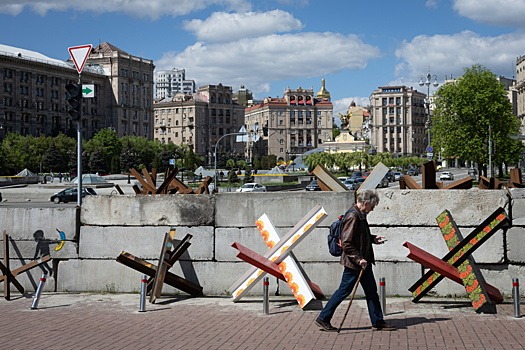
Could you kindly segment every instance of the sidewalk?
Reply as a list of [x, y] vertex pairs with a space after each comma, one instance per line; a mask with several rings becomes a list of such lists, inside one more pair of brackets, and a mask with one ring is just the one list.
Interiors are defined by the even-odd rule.
[[[0, 333], [2, 349], [176, 349], [180, 350], [251, 349], [314, 349], [318, 350], [345, 349], [525, 349], [525, 318], [513, 318], [513, 303], [497, 305], [498, 315], [476, 314], [467, 300], [428, 299], [416, 305], [406, 298], [387, 298], [387, 321], [397, 326], [399, 330], [392, 332], [371, 331], [364, 299], [354, 299], [341, 333], [320, 331], [314, 322], [319, 311], [302, 311], [293, 298], [270, 296], [270, 315], [264, 315], [262, 311], [262, 298], [256, 297], [247, 298], [238, 303], [233, 303], [228, 297], [185, 298], [163, 297], [155, 304], [146, 303], [146, 312], [139, 313], [139, 294], [79, 294], [45, 293], [41, 297], [38, 310], [31, 310], [32, 299], [14, 295], [11, 301], [0, 298]], [[332, 321], [333, 326], [339, 326], [347, 306], [346, 301], [338, 309]]]

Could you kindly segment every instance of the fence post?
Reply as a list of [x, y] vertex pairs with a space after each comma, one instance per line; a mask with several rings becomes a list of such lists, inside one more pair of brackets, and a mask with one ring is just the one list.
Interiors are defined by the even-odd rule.
[[46, 273], [43, 273], [39, 281], [39, 284], [35, 293], [31, 307], [32, 310], [38, 309], [38, 305], [40, 297], [46, 281], [47, 275]]

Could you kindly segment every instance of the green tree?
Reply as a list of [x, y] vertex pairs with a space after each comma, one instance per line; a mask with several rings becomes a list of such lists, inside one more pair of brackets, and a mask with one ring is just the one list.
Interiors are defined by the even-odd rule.
[[434, 101], [435, 105], [432, 117], [431, 132], [433, 136], [432, 143], [435, 149], [441, 149], [444, 158], [458, 157], [465, 160], [477, 163], [480, 171], [486, 173], [486, 166], [489, 161], [488, 143], [489, 137], [489, 128], [495, 147], [493, 162], [499, 166], [501, 176], [502, 163], [515, 163], [519, 161], [523, 147], [521, 142], [510, 139], [508, 135], [519, 134], [520, 121], [512, 112], [512, 107], [503, 86], [492, 72], [479, 65], [475, 65], [465, 70], [465, 74], [455, 82], [443, 85], [436, 93]]
[[[122, 144], [118, 138], [116, 133], [113, 129], [106, 128], [98, 132], [93, 138], [86, 142], [83, 148], [86, 154], [87, 164], [91, 171], [97, 171], [105, 173], [109, 173], [112, 159], [121, 155]], [[92, 169], [89, 165], [91, 161], [91, 155], [95, 153], [96, 151], [96, 163], [93, 163], [97, 169]]]

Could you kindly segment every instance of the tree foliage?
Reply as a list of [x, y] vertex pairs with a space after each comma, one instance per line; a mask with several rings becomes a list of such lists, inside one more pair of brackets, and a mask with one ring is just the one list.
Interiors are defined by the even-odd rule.
[[519, 161], [523, 147], [521, 142], [509, 138], [510, 135], [519, 133], [520, 121], [512, 112], [512, 107], [503, 86], [492, 72], [479, 65], [475, 65], [465, 70], [465, 74], [454, 82], [443, 85], [436, 93], [434, 101], [435, 106], [432, 117], [431, 132], [433, 136], [432, 143], [437, 152], [441, 151], [443, 158], [459, 158], [476, 163], [480, 166], [488, 164], [489, 160], [488, 142], [489, 138], [489, 127], [494, 145], [494, 153], [493, 160], [494, 164], [509, 163], [515, 163]]

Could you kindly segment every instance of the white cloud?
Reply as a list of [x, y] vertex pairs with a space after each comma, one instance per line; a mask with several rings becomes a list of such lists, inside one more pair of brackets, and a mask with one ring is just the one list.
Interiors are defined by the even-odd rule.
[[23, 11], [23, 9], [28, 8], [44, 16], [48, 11], [63, 11], [67, 10], [90, 11], [102, 13], [111, 12], [119, 12], [128, 14], [136, 17], [156, 19], [162, 16], [179, 16], [184, 15], [213, 6], [220, 6], [228, 10], [247, 11], [252, 8], [248, 0], [147, 0], [80, 0], [48, 0], [44, 2], [37, 0], [3, 0], [0, 4], [0, 13], [5, 13], [16, 15]]
[[274, 10], [268, 12], [258, 13], [254, 12], [238, 13], [232, 13], [216, 12], [206, 19], [202, 20], [196, 19], [189, 21], [184, 24], [185, 29], [192, 32], [196, 35], [197, 39], [210, 42], [233, 41], [243, 38], [264, 36], [274, 33], [280, 33], [289, 32], [295, 30], [300, 30], [304, 27], [299, 20], [294, 18], [290, 13], [280, 10]]
[[521, 0], [454, 0], [454, 8], [460, 15], [480, 22], [504, 26], [525, 27], [525, 1]]
[[438, 0], [427, 0], [425, 4], [426, 7], [431, 8], [437, 8], [438, 2]]
[[402, 80], [418, 82], [420, 75], [427, 73], [430, 67], [431, 73], [437, 75], [439, 80], [443, 80], [446, 75], [455, 77], [460, 76], [464, 73], [464, 69], [475, 64], [480, 64], [491, 70], [495, 74], [510, 77], [514, 76], [516, 58], [524, 53], [525, 43], [525, 36], [518, 33], [507, 34], [494, 37], [484, 37], [470, 31], [464, 31], [453, 35], [437, 35], [431, 36], [421, 35], [414, 38], [409, 42], [405, 42], [396, 50], [395, 54], [402, 61], [396, 68], [396, 73]]
[[187, 74], [197, 81], [197, 85], [202, 83], [209, 84], [222, 83], [229, 86], [236, 87], [242, 84], [255, 93], [266, 92], [270, 82], [278, 80], [293, 79], [301, 79], [329, 74], [348, 69], [364, 69], [369, 61], [379, 56], [379, 48], [363, 43], [361, 39], [354, 35], [344, 35], [333, 33], [300, 33], [297, 34], [271, 35], [218, 44], [206, 44], [198, 42], [181, 52], [169, 52], [155, 62], [158, 69], [170, 69], [174, 67], [185, 67]]

